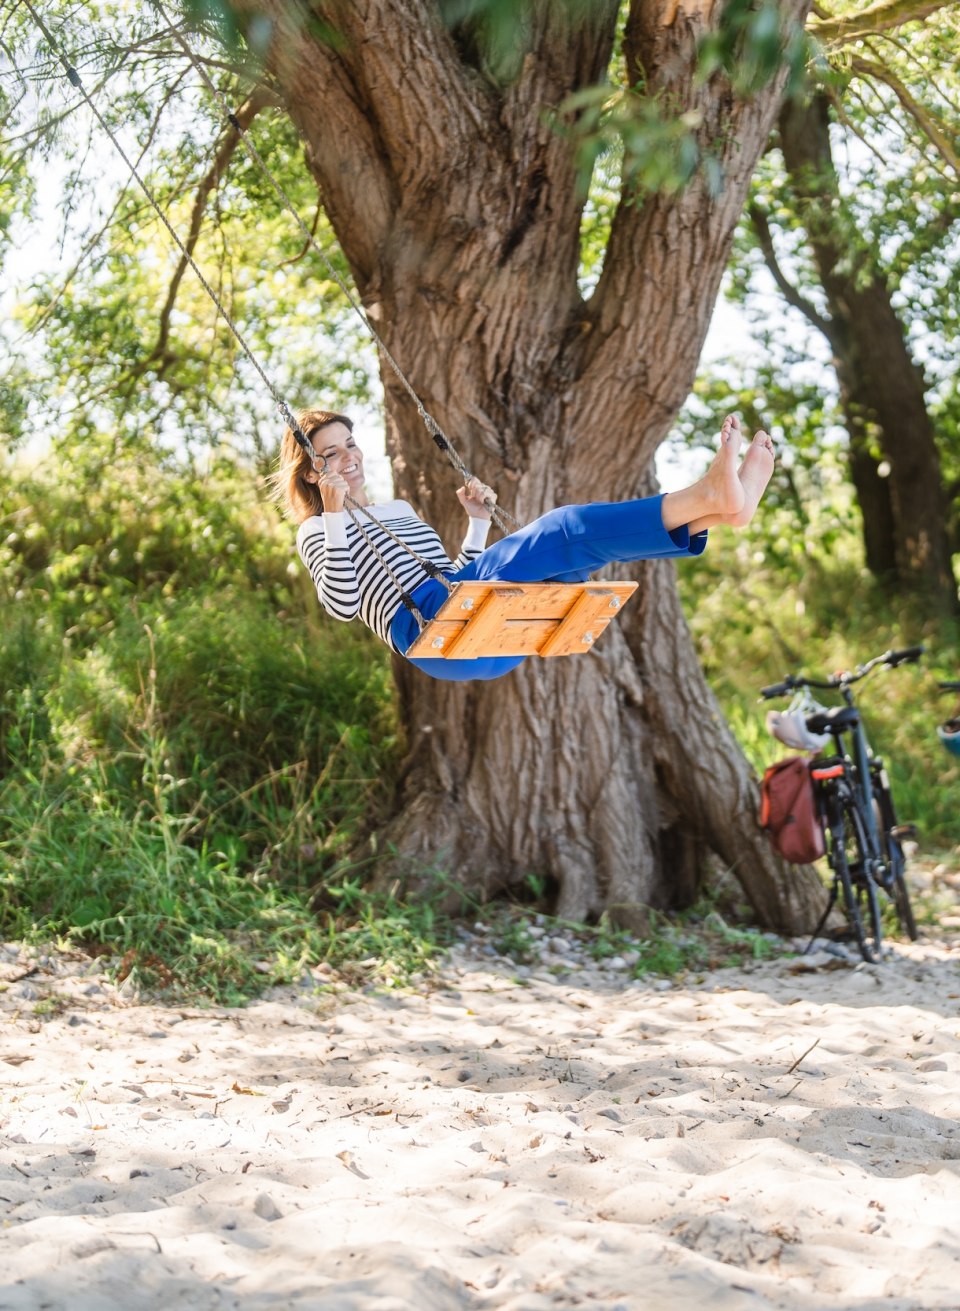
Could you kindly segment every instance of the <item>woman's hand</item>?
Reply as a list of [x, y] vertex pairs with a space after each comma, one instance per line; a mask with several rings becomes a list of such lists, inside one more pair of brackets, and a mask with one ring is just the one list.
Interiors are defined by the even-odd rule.
[[347, 481], [340, 474], [324, 471], [319, 474], [317, 481], [325, 512], [339, 512], [343, 510], [345, 499], [349, 490]]
[[488, 520], [491, 518], [491, 510], [484, 502], [496, 503], [497, 497], [494, 491], [475, 477], [471, 477], [456, 493], [459, 500], [469, 517]]

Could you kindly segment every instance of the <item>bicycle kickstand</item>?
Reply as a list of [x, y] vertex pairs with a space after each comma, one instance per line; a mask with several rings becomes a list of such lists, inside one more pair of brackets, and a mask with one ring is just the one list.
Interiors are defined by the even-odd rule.
[[831, 886], [829, 898], [827, 905], [814, 930], [808, 943], [802, 954], [809, 954], [827, 919], [837, 900], [837, 887], [835, 880]]

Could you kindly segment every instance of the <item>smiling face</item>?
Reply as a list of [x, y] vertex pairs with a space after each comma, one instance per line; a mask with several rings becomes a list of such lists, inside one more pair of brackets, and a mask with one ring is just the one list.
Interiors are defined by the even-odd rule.
[[[286, 513], [298, 523], [325, 511], [319, 480], [324, 469], [335, 477], [346, 493], [361, 504], [368, 503], [362, 488], [363, 458], [353, 439], [353, 422], [348, 416], [322, 409], [304, 409], [295, 419], [298, 434], [289, 423], [282, 435], [277, 473], [270, 478], [276, 489], [275, 496], [284, 506]], [[310, 443], [316, 455], [315, 464], [311, 462], [301, 442], [301, 437]]]
[[339, 475], [347, 482], [351, 496], [357, 498], [362, 491], [364, 479], [363, 456], [349, 427], [342, 422], [336, 421], [327, 424], [310, 434], [310, 440], [322, 466], [319, 471]]

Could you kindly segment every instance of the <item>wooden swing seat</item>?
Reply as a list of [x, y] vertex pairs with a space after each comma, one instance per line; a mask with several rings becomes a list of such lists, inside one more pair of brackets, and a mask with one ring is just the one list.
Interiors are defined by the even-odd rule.
[[468, 659], [493, 656], [565, 656], [587, 652], [639, 585], [635, 582], [527, 583], [493, 582], [456, 582], [440, 610], [405, 653], [408, 658], [447, 658]]

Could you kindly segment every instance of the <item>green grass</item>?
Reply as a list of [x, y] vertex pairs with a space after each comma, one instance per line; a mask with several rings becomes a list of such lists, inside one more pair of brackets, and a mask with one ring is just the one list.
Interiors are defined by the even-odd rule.
[[[706, 896], [687, 911], [679, 913], [648, 912], [648, 929], [641, 934], [616, 928], [604, 915], [596, 925], [569, 922], [545, 915], [534, 907], [508, 902], [485, 908], [481, 914], [489, 941], [499, 954], [522, 965], [535, 965], [540, 961], [539, 947], [543, 937], [561, 934], [568, 942], [579, 945], [581, 955], [601, 967], [618, 956], [628, 965], [623, 973], [626, 978], [671, 977], [685, 972], [739, 965], [766, 959], [776, 953], [771, 941], [755, 927], [731, 926], [720, 912], [712, 896]], [[549, 972], [564, 972], [563, 964], [544, 966]]]
[[[308, 578], [292, 558], [292, 531], [265, 507], [258, 489], [229, 468], [201, 477], [142, 459], [125, 464], [81, 461], [70, 478], [43, 481], [0, 469], [0, 935], [30, 942], [63, 941], [106, 956], [116, 977], [179, 996], [237, 1002], [325, 961], [350, 981], [386, 988], [418, 983], [431, 973], [456, 932], [451, 879], [432, 870], [435, 896], [403, 902], [397, 893], [371, 892], [368, 867], [352, 855], [390, 807], [402, 746], [387, 653], [365, 630], [322, 621]], [[679, 571], [687, 615], [711, 686], [746, 754], [758, 771], [783, 750], [766, 732], [757, 690], [792, 670], [828, 671], [863, 660], [890, 646], [927, 642], [924, 665], [891, 672], [866, 683], [860, 702], [874, 744], [888, 760], [901, 818], [918, 824], [922, 852], [956, 848], [960, 762], [943, 751], [934, 729], [954, 706], [935, 689], [937, 680], [959, 674], [955, 628], [888, 601], [859, 571], [854, 540], [836, 527], [828, 560], [774, 527], [774, 534], [719, 538], [714, 550]], [[651, 915], [649, 934], [629, 937], [609, 925], [570, 926], [598, 960], [630, 950], [637, 978], [760, 959], [771, 944], [744, 922], [734, 900], [705, 902], [678, 919]], [[472, 918], [488, 918], [501, 952], [519, 962], [532, 959], [531, 918], [544, 904], [546, 885], [530, 879], [526, 907], [464, 905]], [[933, 921], [941, 910], [931, 896], [918, 905], [918, 919]]]
[[[954, 847], [959, 835], [956, 818], [960, 793], [960, 760], [947, 754], [936, 735], [936, 725], [948, 716], [955, 702], [938, 691], [937, 681], [959, 676], [958, 626], [901, 600], [892, 600], [860, 569], [850, 540], [825, 561], [812, 554], [791, 567], [758, 534], [716, 542], [727, 549], [710, 552], [680, 572], [681, 594], [708, 681], [744, 751], [758, 772], [787, 752], [764, 728], [767, 710], [787, 707], [789, 697], [762, 703], [759, 689], [801, 671], [816, 677], [855, 667], [888, 649], [924, 644], [927, 652], [918, 664], [880, 670], [853, 688], [872, 746], [886, 761], [900, 821], [916, 823], [923, 849], [935, 851]], [[823, 704], [838, 704], [841, 698], [827, 692], [816, 694]]]
[[[435, 895], [403, 902], [395, 891], [371, 892], [359, 876], [351, 875], [327, 883], [320, 894], [327, 909], [324, 915], [324, 958], [345, 978], [357, 983], [371, 983], [380, 988], [404, 987], [436, 972], [442, 952], [454, 939], [457, 918], [449, 912], [449, 881], [437, 873], [433, 881]], [[461, 894], [460, 901], [464, 910], [477, 911]]]
[[[292, 532], [263, 513], [252, 485], [224, 500], [219, 482], [200, 490], [194, 478], [157, 469], [144, 487], [141, 468], [104, 473], [82, 507], [74, 494], [12, 478], [3, 486], [3, 521], [10, 530], [0, 556], [0, 603], [7, 618], [0, 636], [0, 933], [26, 941], [66, 940], [109, 955], [116, 974], [185, 994], [235, 1001], [333, 954], [346, 955], [314, 908], [317, 886], [336, 873], [360, 833], [385, 803], [399, 749], [387, 654], [356, 627], [319, 625], [303, 572], [289, 573]], [[48, 508], [39, 529], [31, 512], [35, 498]]]

